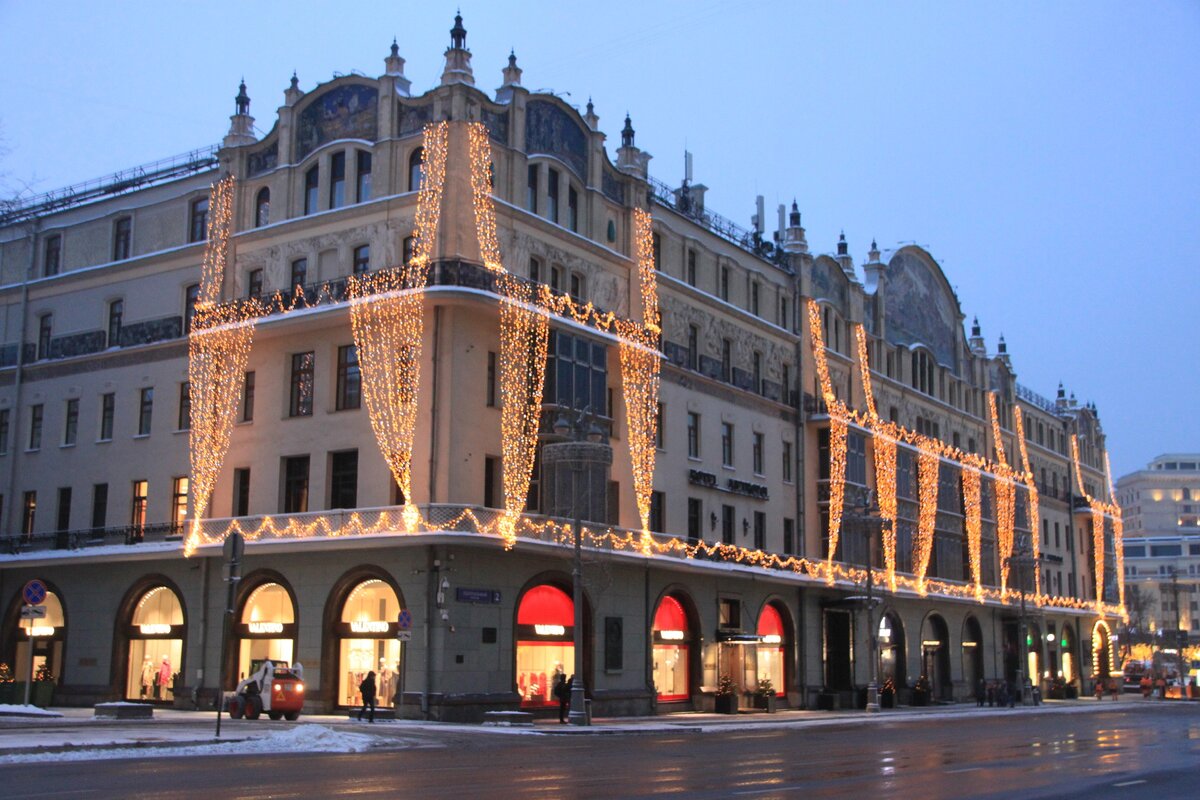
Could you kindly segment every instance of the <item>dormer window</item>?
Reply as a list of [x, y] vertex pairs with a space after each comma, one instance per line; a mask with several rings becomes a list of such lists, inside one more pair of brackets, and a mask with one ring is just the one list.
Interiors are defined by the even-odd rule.
[[423, 148], [419, 147], [411, 153], [409, 160], [409, 191], [420, 191], [423, 177]]
[[345, 203], [345, 152], [337, 152], [332, 155], [330, 162], [329, 209], [341, 208]]
[[558, 207], [559, 199], [559, 172], [551, 167], [548, 171], [548, 190], [547, 216], [550, 221], [557, 224], [559, 221], [559, 211]]
[[197, 199], [192, 202], [190, 209], [189, 244], [207, 240], [208, 223], [209, 197], [205, 196]]
[[912, 387], [925, 394], [932, 394], [934, 387], [934, 374], [935, 364], [929, 353], [924, 350], [914, 350], [911, 356], [911, 372], [910, 379]]
[[568, 228], [574, 232], [579, 232], [579, 202], [578, 193], [574, 187], [569, 185], [568, 188]]
[[270, 218], [270, 189], [264, 186], [257, 194], [255, 206], [255, 227], [261, 227], [269, 224]]
[[369, 151], [357, 150], [356, 155], [357, 178], [356, 197], [356, 202], [361, 203], [371, 199], [372, 191], [372, 155]]
[[306, 172], [305, 178], [304, 215], [314, 214], [318, 210], [319, 192], [319, 166], [315, 165]]

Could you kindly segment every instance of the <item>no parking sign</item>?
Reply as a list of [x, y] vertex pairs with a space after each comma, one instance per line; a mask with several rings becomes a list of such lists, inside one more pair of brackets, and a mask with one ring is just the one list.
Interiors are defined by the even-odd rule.
[[41, 581], [37, 579], [32, 579], [25, 584], [22, 593], [25, 603], [29, 605], [39, 605], [46, 599], [47, 591], [45, 584]]

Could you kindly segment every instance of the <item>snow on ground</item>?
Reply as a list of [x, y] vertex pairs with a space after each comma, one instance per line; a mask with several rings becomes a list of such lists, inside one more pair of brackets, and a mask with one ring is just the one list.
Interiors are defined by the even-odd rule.
[[162, 747], [124, 747], [97, 749], [91, 748], [62, 751], [0, 755], [0, 764], [46, 762], [83, 761], [107, 759], [223, 755], [239, 755], [257, 753], [298, 753], [311, 752], [344, 753], [362, 752], [373, 748], [404, 746], [409, 743], [398, 739], [377, 737], [367, 734], [340, 732], [320, 725], [308, 724], [272, 732], [260, 737], [234, 741], [214, 741], [210, 743]]
[[0, 717], [8, 715], [36, 717], [63, 717], [61, 713], [30, 705], [14, 704], [0, 704]]

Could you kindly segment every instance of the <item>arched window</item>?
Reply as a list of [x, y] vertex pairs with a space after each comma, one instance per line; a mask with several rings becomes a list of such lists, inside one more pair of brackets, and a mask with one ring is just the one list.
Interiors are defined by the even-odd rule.
[[318, 210], [319, 194], [319, 166], [315, 165], [306, 172], [305, 177], [304, 214], [307, 215], [314, 213]]
[[20, 682], [28, 681], [30, 674], [30, 646], [33, 650], [32, 673], [35, 677], [44, 666], [58, 682], [63, 666], [62, 654], [66, 636], [64, 610], [60, 600], [55, 592], [49, 590], [41, 604], [47, 610], [44, 618], [33, 620], [20, 620], [14, 631], [16, 637], [13, 666], [16, 680]]
[[270, 198], [270, 189], [264, 186], [257, 194], [255, 209], [255, 227], [261, 227], [269, 224]]
[[418, 147], [411, 154], [409, 160], [409, 191], [419, 191], [421, 187], [423, 178], [423, 147]]
[[940, 699], [951, 699], [952, 687], [950, 669], [948, 628], [943, 618], [936, 614], [929, 614], [922, 628], [922, 673], [929, 683], [934, 697]]
[[554, 701], [552, 690], [556, 674], [571, 675], [574, 663], [574, 604], [572, 598], [556, 586], [541, 584], [529, 589], [520, 600], [517, 616], [517, 648], [516, 683], [524, 706], [551, 705]]
[[971, 692], [977, 692], [979, 682], [984, 680], [984, 665], [983, 642], [980, 624], [974, 616], [968, 616], [964, 623], [962, 645], [962, 655], [964, 682]]
[[339, 665], [337, 673], [338, 688], [337, 705], [354, 706], [362, 703], [357, 689], [369, 670], [376, 673], [377, 703], [384, 707], [394, 706], [400, 686], [399, 671], [402, 665], [402, 643], [397, 640], [398, 620], [402, 604], [395, 590], [385, 580], [370, 578], [356, 585], [346, 597], [337, 628]]
[[270, 659], [278, 666], [287, 666], [291, 664], [294, 652], [296, 627], [294, 607], [288, 590], [279, 583], [268, 582], [260, 585], [251, 591], [243, 606], [237, 633], [239, 641], [238, 646], [237, 679], [243, 678], [257, 670], [263, 660]]
[[783, 696], [786, 692], [786, 649], [788, 645], [786, 631], [782, 614], [774, 604], [768, 603], [760, 613], [756, 632], [759, 637], [759, 644], [757, 648], [757, 676], [760, 682], [765, 679], [770, 680], [776, 696]]
[[655, 687], [660, 701], [688, 700], [689, 696], [689, 673], [690, 651], [693, 637], [683, 605], [675, 596], [667, 595], [662, 598], [654, 617], [651, 631], [653, 650], [653, 663]]
[[889, 612], [881, 617], [878, 629], [878, 638], [880, 665], [879, 675], [884, 687], [891, 680], [893, 690], [906, 685], [906, 656], [904, 627], [898, 616]]
[[184, 616], [180, 600], [170, 588], [161, 585], [148, 589], [138, 600], [127, 623], [127, 634], [129, 642], [125, 696], [128, 700], [170, 702], [174, 700], [175, 675], [181, 671], [184, 639]]

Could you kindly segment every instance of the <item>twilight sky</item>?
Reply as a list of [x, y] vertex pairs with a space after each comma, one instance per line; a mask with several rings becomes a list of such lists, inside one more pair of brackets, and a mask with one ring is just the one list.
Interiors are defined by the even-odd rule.
[[[673, 185], [682, 178], [684, 148], [694, 153], [696, 180], [710, 186], [707, 207], [748, 226], [756, 193], [765, 195], [771, 231], [776, 204], [798, 200], [812, 251], [830, 252], [843, 228], [858, 263], [874, 237], [884, 249], [915, 240], [939, 260], [969, 319], [978, 314], [990, 351], [1003, 333], [1021, 383], [1051, 398], [1060, 379], [1080, 399], [1098, 404], [1116, 477], [1167, 451], [1200, 451], [1200, 429], [1193, 416], [1200, 393], [1197, 255], [1200, 251], [1200, 4], [1193, 2], [782, 2], [618, 2], [585, 5], [570, 3], [461, 4], [478, 87], [497, 88], [510, 47], [515, 49], [527, 89], [552, 89], [580, 108], [592, 97], [613, 156], [624, 114], [631, 113], [639, 146], [653, 154], [651, 174]], [[294, 68], [305, 91], [341, 72], [378, 76], [394, 35], [416, 94], [437, 85], [456, 5], [451, 2], [325, 3], [210, 0], [207, 4], [56, 2], [51, 6], [0, 0], [0, 49], [9, 65], [0, 107], [0, 178], [7, 193], [24, 184], [42, 192], [214, 143], [225, 134], [239, 79], [245, 77], [261, 133], [268, 130]]]

